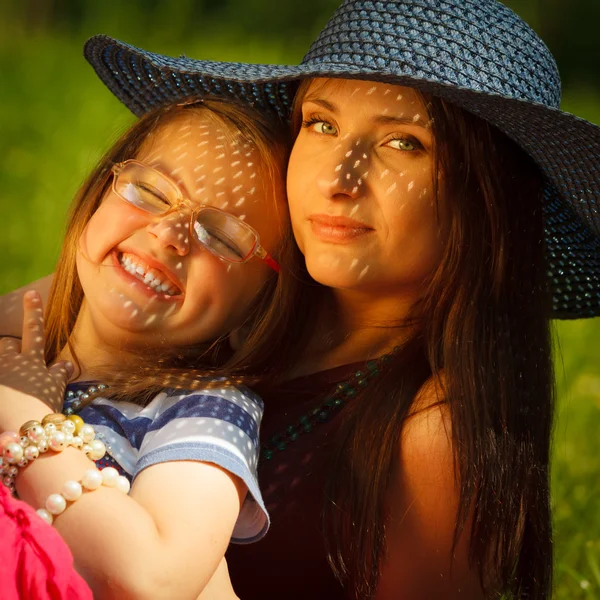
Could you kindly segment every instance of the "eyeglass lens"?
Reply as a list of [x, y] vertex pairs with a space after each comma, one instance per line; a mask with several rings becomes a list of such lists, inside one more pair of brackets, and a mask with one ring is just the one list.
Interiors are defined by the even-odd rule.
[[[256, 233], [240, 219], [219, 209], [206, 207], [195, 213], [192, 229], [196, 239], [213, 253], [231, 262], [241, 262], [247, 260], [255, 250], [257, 243]], [[135, 163], [127, 163], [115, 178], [114, 190], [122, 198], [138, 208], [154, 214], [166, 213], [179, 202], [180, 192], [174, 184], [155, 170]]]

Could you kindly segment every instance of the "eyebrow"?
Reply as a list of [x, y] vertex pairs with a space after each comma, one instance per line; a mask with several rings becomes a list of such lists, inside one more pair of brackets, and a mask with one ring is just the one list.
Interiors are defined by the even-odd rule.
[[[426, 123], [420, 118], [415, 121], [413, 116], [413, 118], [398, 116], [382, 115], [375, 116], [371, 119], [374, 123], [384, 125], [394, 124], [405, 125], [419, 126], [425, 129], [429, 129]], [[303, 102], [306, 103], [310, 102], [318, 105], [334, 113], [340, 112], [337, 106], [331, 102], [317, 97], [306, 96]]]

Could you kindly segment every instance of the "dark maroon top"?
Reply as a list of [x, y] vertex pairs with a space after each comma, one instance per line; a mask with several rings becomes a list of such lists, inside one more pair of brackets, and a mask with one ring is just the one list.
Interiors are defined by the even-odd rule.
[[[322, 531], [323, 492], [332, 453], [332, 440], [340, 418], [343, 414], [343, 408], [327, 422], [316, 426], [312, 432], [303, 434], [283, 451], [275, 451], [273, 458], [262, 462], [259, 469], [259, 485], [272, 522], [265, 539], [249, 545], [231, 545], [226, 556], [233, 586], [240, 600], [341, 600], [346, 597], [341, 586], [334, 577], [327, 562]], [[348, 380], [363, 364], [355, 364], [340, 367], [305, 377], [298, 378], [266, 391], [257, 389], [265, 403], [265, 411], [261, 428], [261, 439], [266, 440], [274, 434], [282, 432], [302, 415], [321, 404], [337, 383]]]

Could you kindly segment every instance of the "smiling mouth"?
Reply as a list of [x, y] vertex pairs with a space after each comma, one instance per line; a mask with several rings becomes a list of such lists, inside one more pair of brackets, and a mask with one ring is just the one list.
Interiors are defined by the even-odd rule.
[[156, 292], [164, 294], [168, 296], [176, 296], [181, 294], [182, 292], [166, 275], [159, 270], [148, 265], [141, 258], [129, 253], [119, 253], [118, 258], [119, 263], [124, 270]]

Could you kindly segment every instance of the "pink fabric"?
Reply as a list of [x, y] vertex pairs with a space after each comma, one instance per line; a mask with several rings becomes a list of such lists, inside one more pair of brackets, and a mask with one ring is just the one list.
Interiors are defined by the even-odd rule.
[[11, 497], [6, 487], [0, 483], [0, 599], [5, 600], [92, 600], [93, 596], [89, 587], [73, 568], [73, 558], [66, 544], [57, 532], [40, 518], [30, 506]]

